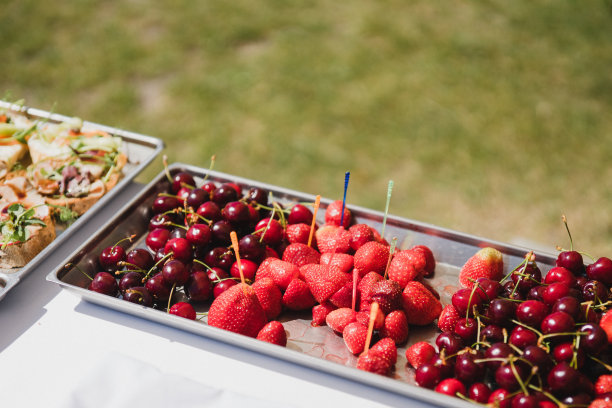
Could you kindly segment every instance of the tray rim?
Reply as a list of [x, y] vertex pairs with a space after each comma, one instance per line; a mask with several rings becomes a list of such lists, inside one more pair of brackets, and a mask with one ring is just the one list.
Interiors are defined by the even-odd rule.
[[[117, 184], [82, 215], [25, 265], [21, 268], [16, 268], [15, 272], [7, 273], [0, 273], [0, 278], [5, 282], [5, 286], [0, 286], [0, 301], [27, 275], [32, 272], [49, 253], [60, 246], [84, 224], [90, 220], [96, 213], [119, 193], [159, 155], [164, 147], [164, 143], [161, 139], [84, 120], [82, 126], [94, 127], [121, 137], [125, 143], [146, 145], [151, 149], [151, 153], [147, 155], [145, 159], [140, 161], [129, 173], [124, 174]], [[60, 122], [72, 118], [66, 115], [45, 111], [40, 109], [12, 103], [0, 100], [0, 108], [8, 109], [20, 113], [42, 119], [47, 119]]]
[[[252, 338], [212, 327], [202, 322], [176, 318], [162, 311], [124, 301], [118, 298], [112, 298], [62, 281], [58, 276], [70, 260], [81, 256], [84, 249], [96, 239], [95, 235], [90, 237], [77, 248], [54, 270], [47, 275], [46, 279], [86, 301], [189, 332], [286, 361], [381, 389], [413, 400], [438, 406], [474, 408], [475, 404], [451, 397], [395, 379], [366, 372], [347, 366], [292, 350], [265, 343]], [[495, 247], [507, 253], [511, 252], [524, 254], [530, 250], [516, 245], [507, 244], [402, 217], [388, 215], [387, 221], [406, 223], [423, 231], [434, 230], [440, 235], [446, 235], [461, 238], [462, 242], [471, 244], [476, 247], [486, 245]], [[192, 171], [199, 175], [208, 175], [224, 179], [230, 179], [239, 184], [266, 186], [275, 188], [275, 193], [300, 197], [314, 201], [314, 195], [289, 189], [234, 175], [220, 172], [178, 162], [168, 166], [168, 171]], [[163, 169], [157, 176], [141, 189], [139, 193], [125, 204], [101, 229], [113, 224], [134, 206], [152, 189], [166, 177]], [[557, 256], [543, 252], [534, 251], [543, 263], [551, 264]], [[358, 206], [350, 205], [351, 210], [368, 213], [382, 218], [384, 213]], [[327, 198], [321, 198], [321, 204], [326, 205], [334, 200]]]

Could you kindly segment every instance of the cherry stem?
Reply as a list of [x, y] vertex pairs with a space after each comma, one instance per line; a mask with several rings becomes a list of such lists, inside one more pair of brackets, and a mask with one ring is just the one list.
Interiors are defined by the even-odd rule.
[[344, 214], [345, 211], [346, 197], [348, 186], [350, 176], [350, 172], [347, 171], [345, 174], [344, 189], [342, 206], [340, 224], [341, 228], [343, 226]]
[[163, 155], [162, 159], [163, 163], [164, 170], [166, 177], [171, 184], [173, 181], [168, 168], [168, 163], [167, 159], [168, 159], [167, 155]]
[[517, 320], [513, 319], [511, 321], [516, 324], [520, 326], [530, 330], [534, 332], [539, 336], [543, 336], [543, 333], [542, 333], [535, 329]]
[[513, 359], [510, 359], [510, 366], [514, 376], [519, 384], [525, 395], [529, 395], [529, 394], [528, 390], [520, 376], [518, 372], [514, 363]]
[[312, 243], [312, 239], [314, 235], [314, 231], [316, 223], [316, 218], [318, 210], [319, 209], [321, 196], [317, 195], [315, 199], [313, 210], [313, 216], [310, 229], [308, 242], [308, 246], [310, 247]]
[[174, 290], [176, 286], [176, 282], [174, 282], [170, 292], [167, 308], [167, 313], [169, 313], [170, 306]]
[[500, 284], [507, 280], [512, 274], [522, 266], [524, 265], [526, 266], [529, 261], [534, 257], [533, 255], [533, 251], [529, 251], [525, 256], [524, 260], [520, 263], [511, 271], [505, 276], [504, 276], [500, 282]]
[[[213, 168], [215, 163], [216, 155], [212, 155], [210, 165], [208, 169], [209, 172], [212, 171]], [[209, 174], [208, 171], [204, 177], [203, 176], [203, 181], [207, 180], [208, 176], [209, 178]]]
[[190, 229], [189, 228], [183, 225], [178, 224], [171, 222], [167, 222], [163, 224], [166, 225], [172, 226], [186, 230]]
[[135, 269], [130, 269], [125, 271], [121, 271], [117, 270], [114, 274], [119, 275], [125, 272], [139, 272], [146, 273], [146, 270], [145, 270], [141, 268], [137, 265], [130, 263], [126, 261], [121, 261], [117, 263], [120, 266], [128, 266], [133, 268]]
[[194, 258], [193, 261], [202, 265], [210, 271], [215, 272], [216, 275], [216, 273], [213, 269], [204, 262], [196, 258]]
[[398, 238], [397, 237], [393, 237], [391, 244], [390, 250], [386, 266], [384, 274], [383, 279], [387, 279], [388, 273], [388, 269], [390, 265], [392, 258], [394, 254]]
[[567, 408], [568, 406], [560, 401], [556, 398], [550, 393], [541, 388], [537, 387], [533, 384], [529, 384], [529, 388], [530, 388], [536, 391], [540, 392], [557, 404], [559, 408]]
[[612, 371], [612, 365], [610, 365], [602, 361], [597, 358], [592, 356], [593, 355], [589, 355], [590, 358], [596, 362], [604, 366], [607, 370]]
[[133, 234], [128, 237], [126, 237], [120, 240], [113, 245], [113, 247], [118, 246], [119, 246], [119, 244], [125, 241], [129, 240], [130, 242], [131, 243], [136, 236], [136, 234]]
[[274, 217], [274, 214], [276, 209], [274, 208], [272, 211], [272, 212], [265, 228], [264, 228], [259, 240], [260, 243], [263, 242], [264, 236], [267, 231], [270, 227], [272, 221]]
[[142, 281], [143, 282], [145, 282], [148, 278], [152, 271], [156, 269], [158, 265], [173, 255], [173, 252], [171, 251], [154, 264], [145, 275], [145, 276]]
[[570, 241], [570, 251], [573, 251], [573, 241], [568, 225], [566, 216], [563, 213], [562, 218], [562, 220], [564, 224], [568, 234]]
[[381, 236], [384, 240], [384, 235], [386, 224], [389, 208], [390, 201], [392, 193], [393, 185], [393, 180], [389, 180], [387, 194], [385, 210], [382, 227], [381, 234]]
[[84, 275], [91, 281], [93, 281], [93, 278], [91, 277], [81, 269], [78, 265], [70, 263], [68, 263], [64, 265], [64, 268], [67, 269], [73, 267], [75, 268]]

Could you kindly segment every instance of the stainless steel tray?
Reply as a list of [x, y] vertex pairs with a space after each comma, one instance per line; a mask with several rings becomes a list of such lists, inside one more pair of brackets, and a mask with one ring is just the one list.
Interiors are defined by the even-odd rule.
[[[405, 396], [408, 401], [429, 405], [453, 407], [474, 407], [470, 403], [443, 395], [414, 385], [414, 371], [407, 366], [404, 352], [406, 347], [418, 341], [435, 339], [438, 330], [432, 326], [424, 328], [412, 328], [408, 345], [400, 348], [395, 373], [388, 378], [355, 369], [356, 358], [347, 350], [341, 337], [335, 334], [327, 326], [311, 327], [309, 313], [297, 314], [284, 314], [281, 319], [288, 333], [288, 346], [283, 348], [212, 327], [200, 321], [192, 321], [167, 314], [162, 311], [145, 307], [86, 290], [89, 280], [75, 267], [64, 268], [64, 264], [72, 263], [93, 276], [97, 271], [97, 255], [106, 247], [131, 234], [137, 234], [141, 239], [132, 246], [141, 246], [147, 230], [151, 204], [158, 193], [168, 191], [168, 181], [162, 172], [149, 184], [94, 236], [88, 240], [47, 276], [47, 280], [56, 283], [86, 300], [114, 309], [261, 353]], [[459, 268], [482, 246], [492, 246], [504, 253], [504, 265], [507, 272], [520, 263], [529, 249], [504, 244], [403, 218], [388, 216], [385, 238], [398, 237], [398, 248], [405, 249], [417, 244], [427, 245], [434, 253], [437, 263], [435, 275], [429, 282], [439, 291], [443, 304], [447, 304], [456, 286]], [[195, 175], [197, 183], [206, 175], [215, 182], [234, 182], [244, 187], [249, 186], [264, 188], [273, 193], [274, 199], [282, 203], [314, 201], [314, 196], [242, 178], [181, 164], [173, 164], [170, 168], [171, 175], [181, 171], [188, 171]], [[358, 222], [368, 224], [380, 230], [383, 218], [383, 213], [348, 205]], [[555, 255], [536, 253], [538, 264], [544, 272], [554, 265]], [[332, 200], [322, 199], [317, 221], [323, 222], [325, 208]]]
[[[105, 131], [112, 135], [121, 137], [128, 157], [128, 162], [122, 171], [123, 176], [119, 183], [107, 193], [81, 217], [67, 228], [56, 227], [56, 239], [36, 256], [25, 266], [21, 268], [5, 269], [0, 269], [0, 300], [26, 275], [34, 270], [37, 264], [47, 256], [82, 225], [87, 222], [96, 212], [104, 206], [142, 171], [160, 153], [164, 146], [160, 139], [85, 121], [82, 128], [92, 130], [97, 129]], [[58, 123], [69, 119], [69, 117], [33, 108], [0, 101], [0, 108], [9, 109], [23, 114], [32, 119], [46, 119], [52, 123]]]

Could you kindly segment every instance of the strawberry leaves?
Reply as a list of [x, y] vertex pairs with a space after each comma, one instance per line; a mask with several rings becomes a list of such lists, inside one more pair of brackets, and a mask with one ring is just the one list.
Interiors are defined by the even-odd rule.
[[41, 220], [34, 217], [36, 207], [26, 209], [22, 204], [16, 203], [9, 206], [7, 210], [8, 218], [0, 223], [0, 233], [3, 237], [2, 242], [2, 250], [10, 243], [15, 242], [25, 242], [29, 237], [29, 233], [26, 227], [38, 225], [44, 227], [47, 225]]

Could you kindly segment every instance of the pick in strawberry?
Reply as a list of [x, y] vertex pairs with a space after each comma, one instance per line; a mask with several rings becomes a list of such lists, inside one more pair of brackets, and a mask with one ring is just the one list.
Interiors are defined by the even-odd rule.
[[442, 306], [439, 300], [422, 284], [416, 281], [411, 281], [406, 286], [402, 294], [404, 310], [409, 324], [422, 325], [426, 325], [431, 324], [434, 320], [438, 318], [442, 310]]
[[208, 325], [252, 337], [256, 337], [260, 330], [267, 322], [266, 314], [259, 301], [253, 288], [245, 284], [240, 283], [233, 286], [228, 289], [216, 298], [211, 305], [208, 314]]
[[486, 247], [481, 249], [466, 262], [462, 268], [459, 275], [459, 281], [462, 286], [468, 288], [472, 288], [474, 283], [477, 279], [482, 277], [498, 281], [503, 277], [503, 257], [501, 252], [494, 248], [490, 247]]
[[287, 239], [291, 244], [296, 243], [308, 244], [308, 241], [310, 233], [310, 225], [302, 223], [296, 224], [291, 224], [287, 226], [286, 231], [286, 235]]
[[383, 279], [383, 280], [376, 282], [372, 287], [370, 297], [371, 302], [377, 302], [384, 314], [388, 314], [395, 310], [402, 309], [402, 288], [396, 281]]
[[258, 333], [256, 338], [259, 340], [285, 347], [287, 343], [287, 338], [285, 330], [283, 326], [280, 322], [274, 320], [266, 324]]
[[342, 212], [343, 200], [336, 200], [329, 205], [326, 210], [325, 215], [325, 223], [339, 226], [342, 218], [342, 226], [347, 229], [351, 223], [352, 219], [352, 215], [349, 209], [345, 205], [344, 212], [344, 217], [342, 217]]

